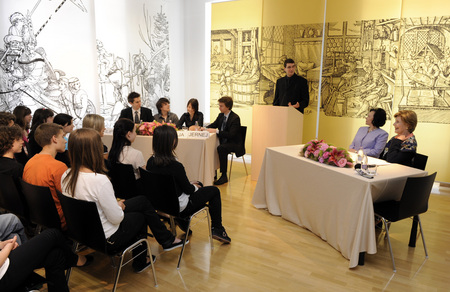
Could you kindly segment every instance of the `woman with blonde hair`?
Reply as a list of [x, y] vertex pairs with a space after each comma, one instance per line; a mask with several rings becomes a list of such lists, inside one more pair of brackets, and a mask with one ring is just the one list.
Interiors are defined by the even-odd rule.
[[[85, 128], [90, 128], [95, 130], [100, 134], [100, 138], [104, 136], [105, 126], [104, 118], [102, 116], [95, 114], [87, 114], [84, 118], [82, 122], [82, 127]], [[108, 150], [107, 146], [103, 144], [103, 152], [105, 156], [106, 154], [107, 156]], [[105, 160], [107, 157], [106, 155]]]
[[380, 158], [392, 163], [396, 163], [411, 166], [412, 162], [417, 150], [417, 142], [413, 132], [415, 130], [417, 123], [417, 116], [415, 112], [410, 110], [401, 110], [394, 115], [395, 121], [393, 125], [395, 129], [396, 136], [392, 137], [387, 143], [383, 152], [381, 153]]

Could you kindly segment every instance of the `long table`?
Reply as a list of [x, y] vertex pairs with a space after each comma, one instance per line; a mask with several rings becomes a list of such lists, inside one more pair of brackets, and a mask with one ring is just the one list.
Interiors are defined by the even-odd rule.
[[397, 164], [379, 165], [377, 175], [372, 179], [368, 179], [357, 174], [354, 169], [337, 167], [324, 164], [299, 156], [300, 145], [267, 148], [256, 187], [253, 195], [252, 204], [257, 208], [267, 208], [271, 214], [279, 216], [311, 231], [326, 241], [348, 259], [350, 268], [357, 267], [360, 253], [376, 254], [376, 242], [373, 202], [400, 199], [407, 177], [414, 176], [424, 176], [428, 172]]
[[[175, 151], [177, 158], [184, 166], [188, 177], [190, 181], [201, 181], [205, 186], [213, 184], [215, 170], [219, 168], [219, 161], [217, 151], [218, 141], [216, 133], [212, 133], [209, 137], [188, 137], [179, 137], [178, 145]], [[153, 152], [152, 148], [153, 136], [137, 136], [135, 140], [132, 144], [133, 148], [140, 150], [143, 154], [146, 161], [152, 156]], [[112, 134], [105, 134], [102, 139], [104, 144], [110, 149], [112, 142]]]

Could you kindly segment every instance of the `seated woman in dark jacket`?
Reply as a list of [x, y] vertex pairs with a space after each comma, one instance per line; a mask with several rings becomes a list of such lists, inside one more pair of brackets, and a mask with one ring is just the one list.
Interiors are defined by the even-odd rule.
[[417, 146], [417, 142], [413, 133], [417, 124], [417, 116], [415, 112], [410, 110], [403, 110], [398, 112], [394, 115], [395, 121], [393, 125], [395, 129], [395, 132], [397, 135], [391, 138], [386, 145], [384, 151], [381, 153], [380, 158], [392, 163], [396, 163], [401, 164], [408, 166], [412, 166], [412, 160], [416, 154]]
[[[202, 113], [198, 111], [199, 104], [197, 99], [193, 98], [192, 98], [188, 101], [187, 108], [187, 112], [182, 115], [180, 119], [177, 123], [176, 125], [178, 129], [182, 128], [183, 124], [186, 124], [186, 126], [190, 130], [197, 130], [196, 126], [201, 127], [203, 126], [203, 115]], [[196, 124], [197, 121], [197, 126]]]

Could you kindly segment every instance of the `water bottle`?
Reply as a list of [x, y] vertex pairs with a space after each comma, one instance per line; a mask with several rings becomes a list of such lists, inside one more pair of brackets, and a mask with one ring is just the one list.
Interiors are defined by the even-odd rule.
[[357, 153], [357, 163], [361, 164], [365, 155], [362, 147], [361, 146]]
[[367, 173], [368, 165], [368, 159], [367, 155], [364, 154], [362, 159], [361, 166], [361, 170], [365, 173]]
[[195, 121], [195, 131], [199, 131], [199, 126], [198, 121]]

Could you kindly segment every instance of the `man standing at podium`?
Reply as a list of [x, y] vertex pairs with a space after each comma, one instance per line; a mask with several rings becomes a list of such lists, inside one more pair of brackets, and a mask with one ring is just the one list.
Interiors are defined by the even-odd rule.
[[284, 71], [286, 72], [286, 76], [278, 79], [276, 83], [276, 87], [274, 99], [273, 104], [275, 106], [292, 106], [304, 114], [304, 108], [308, 106], [309, 102], [309, 93], [307, 81], [306, 79], [302, 77], [295, 74], [296, 65], [294, 59], [286, 59], [284, 62]]

